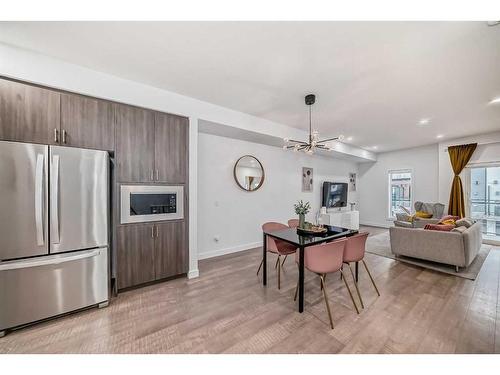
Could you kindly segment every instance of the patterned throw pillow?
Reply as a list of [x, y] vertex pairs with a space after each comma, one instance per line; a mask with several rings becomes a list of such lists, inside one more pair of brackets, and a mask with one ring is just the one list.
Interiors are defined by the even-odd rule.
[[451, 225], [435, 224], [426, 224], [424, 228], [424, 230], [428, 230], [445, 231], [450, 231], [454, 229], [455, 227], [455, 225]]

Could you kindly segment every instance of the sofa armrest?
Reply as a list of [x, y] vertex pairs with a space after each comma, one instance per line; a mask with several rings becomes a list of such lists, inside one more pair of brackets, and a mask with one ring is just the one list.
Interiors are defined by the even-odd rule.
[[481, 247], [482, 243], [482, 239], [481, 224], [479, 223], [475, 223], [469, 228], [463, 232], [463, 236], [465, 256], [465, 260], [466, 266], [470, 265], [477, 255]]

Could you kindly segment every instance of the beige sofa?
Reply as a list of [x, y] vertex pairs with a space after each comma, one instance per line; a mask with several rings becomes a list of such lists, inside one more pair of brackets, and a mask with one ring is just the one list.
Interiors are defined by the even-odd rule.
[[457, 272], [460, 267], [468, 267], [475, 258], [480, 249], [482, 241], [481, 224], [477, 222], [463, 232], [449, 232], [430, 230], [395, 227], [390, 227], [390, 234], [391, 250], [396, 256], [400, 255], [442, 263], [455, 266]]

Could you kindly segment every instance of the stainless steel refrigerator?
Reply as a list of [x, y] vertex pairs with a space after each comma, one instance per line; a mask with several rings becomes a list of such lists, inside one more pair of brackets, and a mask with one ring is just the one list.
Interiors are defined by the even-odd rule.
[[0, 338], [9, 329], [93, 305], [106, 304], [109, 298], [108, 281], [109, 179], [109, 157], [107, 152], [66, 147], [0, 141]]

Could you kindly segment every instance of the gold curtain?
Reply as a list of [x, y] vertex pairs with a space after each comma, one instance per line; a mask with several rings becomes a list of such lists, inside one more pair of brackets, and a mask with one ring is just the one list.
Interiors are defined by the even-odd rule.
[[477, 146], [477, 143], [462, 145], [448, 147], [448, 152], [454, 173], [454, 176], [451, 189], [448, 210], [448, 214], [461, 217], [461, 218], [465, 216], [465, 208], [463, 191], [461, 179], [460, 179], [459, 175], [467, 164], [471, 157]]

